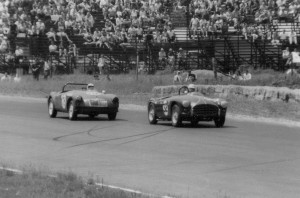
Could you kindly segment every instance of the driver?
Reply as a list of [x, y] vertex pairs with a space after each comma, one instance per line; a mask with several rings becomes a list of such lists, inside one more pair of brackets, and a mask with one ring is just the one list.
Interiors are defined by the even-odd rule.
[[196, 88], [194, 84], [190, 84], [188, 85], [189, 93], [194, 93], [196, 89]]
[[94, 84], [90, 83], [87, 85], [87, 91], [94, 91]]

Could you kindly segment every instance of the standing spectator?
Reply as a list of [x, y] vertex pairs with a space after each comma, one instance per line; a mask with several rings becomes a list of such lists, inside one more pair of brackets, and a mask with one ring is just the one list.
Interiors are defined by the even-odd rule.
[[175, 55], [173, 50], [171, 49], [173, 48], [170, 48], [168, 54], [168, 62], [171, 69], [174, 69], [175, 65]]
[[22, 59], [24, 54], [23, 48], [22, 50], [19, 46], [17, 46], [15, 52], [15, 61], [16, 67], [17, 67], [21, 66], [19, 65], [20, 63], [20, 59]]
[[51, 63], [49, 59], [45, 59], [44, 64], [44, 79], [46, 79], [47, 81], [48, 77], [49, 75], [50, 77], [51, 69]]
[[14, 82], [18, 83], [22, 80], [21, 79], [18, 74], [17, 72], [16, 75], [13, 80], [14, 80]]
[[35, 80], [39, 81], [39, 77], [41, 66], [41, 62], [37, 56], [32, 66], [32, 72], [34, 80]]
[[243, 80], [247, 81], [252, 79], [252, 77], [251, 72], [250, 74], [248, 70], [246, 70], [246, 71], [243, 75]]
[[163, 68], [167, 67], [166, 66], [166, 61], [167, 63], [166, 58], [166, 53], [164, 49], [162, 47], [161, 50], [159, 52], [159, 65]]
[[73, 72], [74, 67], [76, 70], [76, 64], [77, 50], [76, 46], [71, 40], [68, 47], [68, 53], [70, 61], [70, 71]]
[[99, 74], [101, 75], [103, 72], [103, 70], [105, 66], [105, 60], [103, 55], [102, 53], [98, 61]]

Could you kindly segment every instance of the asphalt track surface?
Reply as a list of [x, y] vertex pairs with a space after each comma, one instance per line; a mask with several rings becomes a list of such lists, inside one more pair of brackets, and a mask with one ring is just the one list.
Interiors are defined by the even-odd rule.
[[274, 198], [295, 198], [300, 196], [300, 129], [284, 125], [249, 122], [228, 119], [223, 129], [214, 128], [213, 123], [201, 123], [197, 128], [193, 128], [187, 123], [181, 128], [174, 128], [167, 122], [162, 122], [157, 125], [149, 125], [146, 112], [127, 110], [120, 110], [116, 121], [108, 121], [105, 115], [92, 119], [82, 116], [76, 121], [69, 121], [66, 114], [58, 114], [58, 118], [52, 119], [48, 118], [46, 102], [40, 100], [4, 98], [0, 96], [0, 163], [14, 164], [20, 167], [30, 165], [37, 167], [45, 167], [55, 171], [62, 171], [71, 170], [83, 176], [91, 176], [103, 179], [104, 183], [138, 190], [148, 193], [162, 195], [175, 195], [179, 197], [217, 197]]

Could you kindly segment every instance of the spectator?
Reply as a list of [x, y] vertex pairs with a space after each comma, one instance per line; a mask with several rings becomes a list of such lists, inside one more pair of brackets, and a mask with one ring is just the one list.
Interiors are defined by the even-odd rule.
[[289, 51], [289, 47], [286, 47], [286, 49], [282, 51], [282, 57], [283, 65], [286, 66], [291, 64], [291, 52]]
[[6, 71], [5, 73], [1, 78], [1, 82], [8, 81], [12, 80], [11, 79], [11, 78]]
[[17, 73], [13, 80], [15, 81], [13, 82], [19, 83], [21, 81], [21, 77], [19, 77], [18, 73]]
[[101, 75], [103, 73], [105, 65], [105, 60], [103, 54], [101, 54], [100, 59], [99, 57], [98, 64], [99, 74]]
[[49, 59], [45, 59], [44, 62], [44, 68], [43, 66], [44, 70], [44, 79], [46, 79], [47, 81], [48, 78], [51, 74], [50, 75], [51, 71], [51, 63]]
[[292, 46], [293, 42], [296, 46], [298, 43], [297, 38], [297, 34], [293, 29], [290, 34], [289, 41]]
[[195, 82], [197, 80], [196, 75], [191, 72], [193, 71], [188, 71], [187, 77], [186, 77], [185, 81], [188, 82]]
[[246, 70], [246, 71], [243, 75], [243, 80], [247, 81], [252, 79], [252, 77], [251, 72], [250, 74], [248, 70]]
[[180, 71], [176, 71], [176, 73], [173, 79], [173, 83], [176, 84], [177, 83], [181, 84], [182, 82], [182, 76]]

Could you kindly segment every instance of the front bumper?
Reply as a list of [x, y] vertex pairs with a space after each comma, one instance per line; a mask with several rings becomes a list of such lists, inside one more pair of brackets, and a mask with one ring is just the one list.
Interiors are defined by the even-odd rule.
[[76, 112], [79, 114], [107, 114], [114, 113], [118, 112], [118, 107], [93, 107], [83, 106], [79, 106], [76, 108]]
[[227, 109], [219, 107], [217, 111], [212, 113], [210, 111], [209, 113], [205, 112], [197, 112], [197, 113], [192, 110], [194, 109], [188, 108], [184, 108], [181, 115], [183, 121], [189, 121], [193, 120], [198, 121], [211, 121], [217, 118], [221, 117], [225, 117]]

